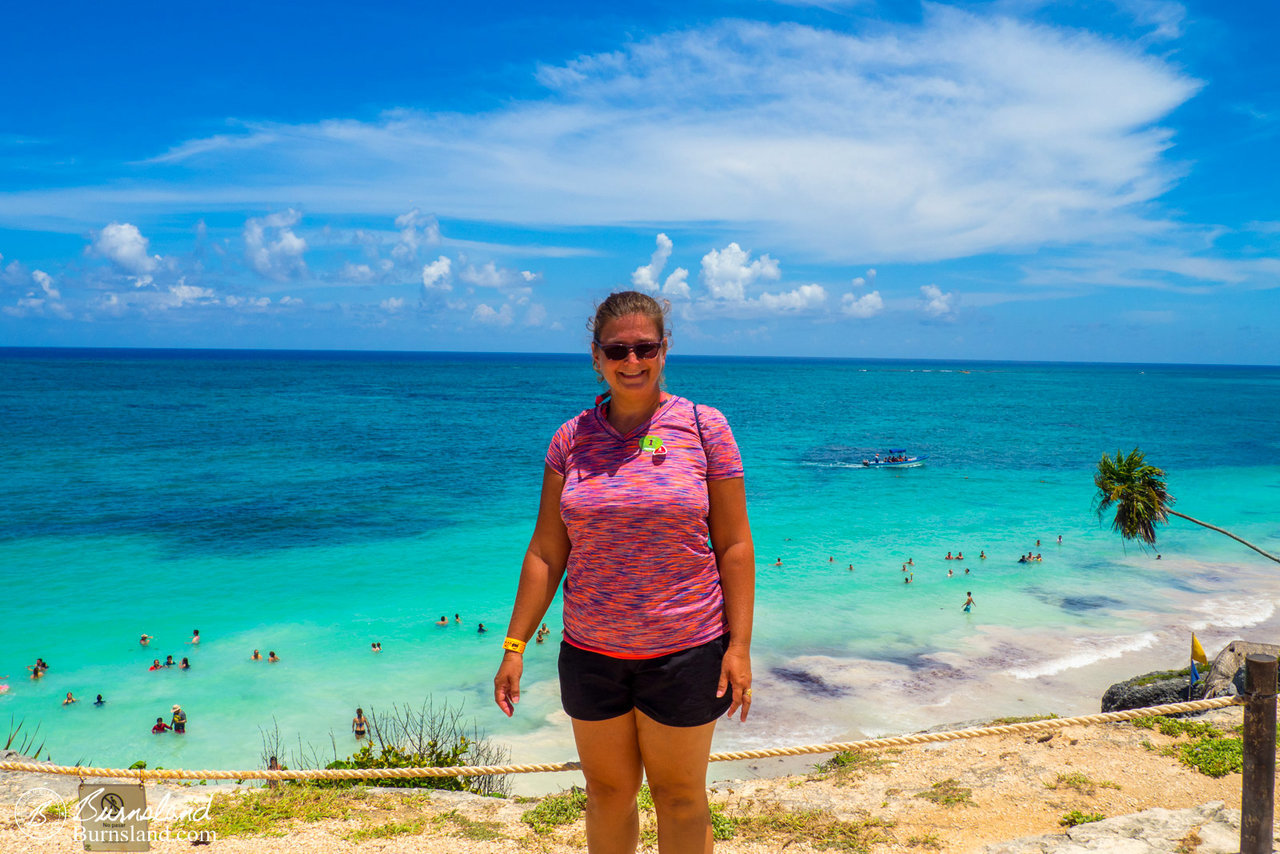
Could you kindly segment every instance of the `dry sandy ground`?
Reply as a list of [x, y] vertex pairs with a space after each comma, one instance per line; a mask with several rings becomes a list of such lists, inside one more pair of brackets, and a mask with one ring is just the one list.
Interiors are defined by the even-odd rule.
[[[789, 829], [774, 829], [763, 835], [745, 833], [716, 845], [722, 854], [815, 850], [811, 834], [827, 819], [883, 822], [869, 852], [974, 852], [989, 842], [1060, 831], [1059, 819], [1070, 810], [1118, 816], [1154, 807], [1185, 808], [1219, 800], [1235, 810], [1240, 807], [1240, 774], [1213, 780], [1150, 748], [1172, 744], [1176, 740], [1123, 723], [1063, 729], [1052, 734], [991, 737], [884, 752], [859, 769], [717, 784], [711, 798], [730, 816], [816, 811]], [[540, 837], [519, 819], [534, 803], [441, 794], [408, 798], [377, 793], [348, 799], [349, 817], [305, 824], [290, 820], [273, 825], [279, 836], [222, 836], [206, 848], [172, 840], [156, 843], [155, 851], [271, 852], [277, 854], [296, 852], [585, 852], [582, 820]], [[11, 818], [13, 810], [0, 804], [0, 851], [18, 854], [83, 850], [73, 838], [71, 822], [56, 822], [52, 839], [33, 842]], [[354, 831], [395, 822], [424, 823], [424, 829], [414, 833], [354, 841], [344, 838]], [[960, 790], [969, 789], [971, 803], [941, 805], [921, 796], [948, 779]], [[1212, 712], [1204, 718], [1224, 728], [1240, 724], [1240, 708]], [[198, 801], [208, 801], [208, 789], [189, 787], [176, 790]], [[12, 804], [15, 789], [11, 783], [0, 798]]]

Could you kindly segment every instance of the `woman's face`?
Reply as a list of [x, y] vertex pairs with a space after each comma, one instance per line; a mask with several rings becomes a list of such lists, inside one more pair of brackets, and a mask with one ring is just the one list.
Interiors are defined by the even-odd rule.
[[[593, 363], [604, 379], [614, 396], [640, 396], [657, 393], [665, 362], [667, 343], [660, 335], [656, 323], [644, 314], [630, 314], [607, 322], [598, 333], [599, 346], [593, 343], [592, 350]], [[656, 356], [648, 359], [640, 359], [634, 351], [628, 351], [622, 360], [608, 359], [602, 348], [612, 345], [635, 345], [660, 341], [661, 346]]]

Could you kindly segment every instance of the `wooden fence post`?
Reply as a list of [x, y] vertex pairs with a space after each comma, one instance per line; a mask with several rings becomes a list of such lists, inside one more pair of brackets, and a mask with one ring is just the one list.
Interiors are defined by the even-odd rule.
[[1246, 691], [1248, 699], [1244, 710], [1241, 839], [1241, 854], [1270, 854], [1273, 850], [1274, 798], [1276, 761], [1277, 657], [1251, 653], [1246, 659]]

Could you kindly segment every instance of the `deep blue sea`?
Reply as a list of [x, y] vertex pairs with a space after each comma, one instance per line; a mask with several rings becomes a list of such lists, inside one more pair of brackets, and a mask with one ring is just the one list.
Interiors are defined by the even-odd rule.
[[[590, 405], [598, 389], [587, 356], [484, 354], [0, 349], [0, 562], [6, 601], [0, 628], [0, 726], [22, 724], [57, 762], [200, 768], [260, 768], [264, 730], [328, 758], [355, 750], [349, 724], [355, 709], [449, 700], [523, 762], [573, 758], [572, 738], [558, 702], [553, 643], [529, 647], [523, 701], [510, 722], [491, 704], [491, 683], [524, 549], [532, 529], [546, 443], [560, 423]], [[1234, 637], [1275, 640], [1280, 568], [1222, 536], [1174, 519], [1153, 552], [1126, 545], [1091, 513], [1092, 472], [1101, 453], [1140, 447], [1165, 470], [1179, 509], [1277, 551], [1280, 541], [1280, 368], [671, 357], [668, 390], [723, 410], [741, 445], [758, 563], [755, 709], [750, 722], [721, 725], [716, 749], [825, 741], [998, 715], [1091, 712], [1108, 683], [1138, 670], [1184, 665], [1192, 629], [1212, 652]], [[927, 466], [906, 471], [864, 470], [861, 459], [891, 446], [929, 455]], [[150, 735], [150, 724], [181, 703], [191, 719], [185, 738]], [[189, 657], [191, 669], [147, 671], [154, 657]], [[27, 678], [37, 655], [52, 664], [44, 680]], [[279, 664], [250, 661], [253, 649], [278, 652]], [[1015, 563], [1028, 549], [1044, 555], [1041, 564]], [[901, 565], [911, 558], [915, 583], [904, 585]], [[947, 551], [964, 551], [965, 562], [942, 560]], [[559, 629], [558, 602], [546, 622]], [[968, 590], [978, 607], [961, 611]], [[69, 690], [82, 702], [60, 705]]]

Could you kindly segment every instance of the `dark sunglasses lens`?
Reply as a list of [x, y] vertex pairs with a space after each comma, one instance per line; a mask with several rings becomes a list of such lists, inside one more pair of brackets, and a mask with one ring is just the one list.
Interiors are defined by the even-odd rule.
[[656, 357], [661, 347], [661, 342], [647, 342], [631, 346], [618, 344], [614, 345], [601, 345], [600, 349], [609, 360], [622, 361], [628, 357], [629, 352], [634, 351], [638, 359], [650, 359]]

